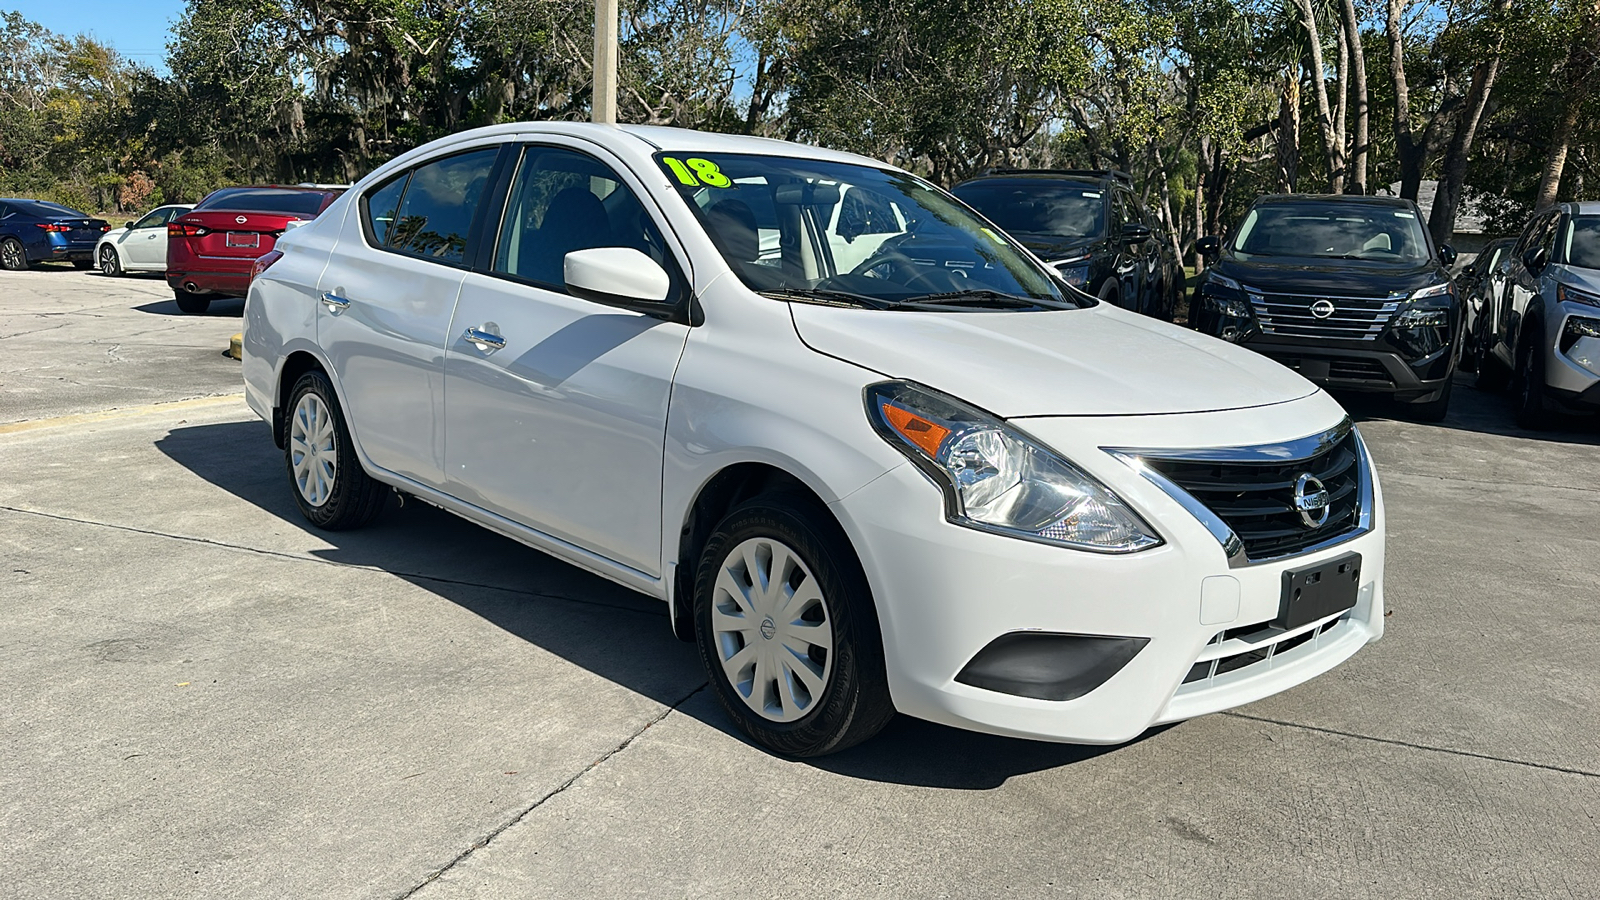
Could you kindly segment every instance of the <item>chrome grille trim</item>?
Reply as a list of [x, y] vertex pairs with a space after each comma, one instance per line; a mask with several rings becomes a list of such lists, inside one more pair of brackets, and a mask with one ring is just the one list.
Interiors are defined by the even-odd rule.
[[[1192, 514], [1221, 545], [1231, 569], [1316, 553], [1373, 531], [1375, 489], [1370, 455], [1357, 428], [1347, 417], [1330, 430], [1282, 443], [1214, 448], [1170, 449], [1100, 448], [1140, 474]], [[1354, 526], [1323, 541], [1285, 553], [1255, 558], [1249, 556], [1242, 540], [1226, 521], [1187, 490], [1150, 464], [1146, 460], [1169, 460], [1177, 462], [1258, 463], [1284, 464], [1319, 457], [1353, 434], [1357, 483]]]
[[[1408, 297], [1403, 293], [1380, 297], [1298, 293], [1266, 290], [1245, 286], [1245, 291], [1263, 334], [1290, 337], [1327, 338], [1374, 341], [1383, 333]], [[1311, 312], [1311, 306], [1320, 299], [1334, 304], [1334, 313], [1320, 319]]]

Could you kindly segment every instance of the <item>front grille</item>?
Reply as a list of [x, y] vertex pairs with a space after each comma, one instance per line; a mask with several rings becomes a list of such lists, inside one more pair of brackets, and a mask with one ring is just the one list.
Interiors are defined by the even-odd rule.
[[[1356, 530], [1360, 524], [1361, 470], [1356, 434], [1351, 429], [1311, 455], [1292, 460], [1242, 461], [1232, 459], [1147, 457], [1143, 462], [1189, 493], [1225, 523], [1240, 540], [1249, 559], [1255, 561], [1291, 555]], [[1329, 495], [1329, 515], [1321, 525], [1309, 528], [1294, 504], [1297, 482], [1303, 474], [1319, 480]]]
[[1393, 380], [1388, 371], [1379, 361], [1368, 359], [1331, 359], [1328, 364], [1328, 378], [1333, 380], [1381, 382], [1387, 384], [1392, 384]]
[[1385, 329], [1405, 298], [1389, 297], [1355, 297], [1264, 292], [1246, 288], [1262, 334], [1289, 337], [1322, 338], [1374, 341]]
[[1271, 630], [1259, 626], [1231, 629], [1216, 635], [1183, 679], [1184, 690], [1196, 690], [1207, 686], [1219, 676], [1267, 663], [1309, 643], [1314, 647], [1325, 640], [1323, 636], [1347, 620], [1342, 617], [1287, 638], [1273, 641]]

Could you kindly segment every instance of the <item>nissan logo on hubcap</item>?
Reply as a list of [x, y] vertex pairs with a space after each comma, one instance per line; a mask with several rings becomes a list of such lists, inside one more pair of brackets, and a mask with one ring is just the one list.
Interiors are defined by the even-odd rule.
[[1336, 310], [1335, 304], [1325, 298], [1314, 302], [1310, 307], [1311, 312], [1317, 319], [1325, 319], [1333, 315]]
[[1322, 482], [1307, 472], [1299, 476], [1296, 482], [1293, 501], [1294, 508], [1298, 511], [1304, 525], [1308, 528], [1318, 528], [1326, 522], [1329, 515], [1330, 497]]
[[763, 638], [769, 640], [773, 637], [776, 627], [774, 620], [769, 616], [760, 623], [759, 630]]

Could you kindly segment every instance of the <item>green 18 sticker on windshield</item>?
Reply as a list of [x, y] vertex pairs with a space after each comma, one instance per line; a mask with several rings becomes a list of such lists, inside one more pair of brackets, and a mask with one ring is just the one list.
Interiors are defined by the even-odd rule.
[[697, 187], [703, 185], [716, 188], [726, 188], [732, 186], [732, 181], [723, 173], [715, 162], [704, 158], [692, 158], [681, 160], [671, 157], [661, 157], [662, 163], [667, 166], [683, 185]]

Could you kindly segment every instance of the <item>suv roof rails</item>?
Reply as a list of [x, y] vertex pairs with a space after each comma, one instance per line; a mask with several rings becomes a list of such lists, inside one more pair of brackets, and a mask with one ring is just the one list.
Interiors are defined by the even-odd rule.
[[1070, 169], [1048, 168], [985, 168], [978, 173], [977, 177], [1005, 175], [1059, 175], [1081, 177], [1108, 178], [1132, 186], [1132, 176], [1125, 171], [1106, 169]]

